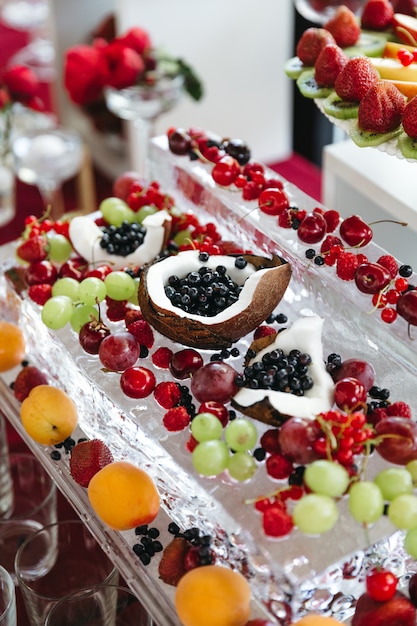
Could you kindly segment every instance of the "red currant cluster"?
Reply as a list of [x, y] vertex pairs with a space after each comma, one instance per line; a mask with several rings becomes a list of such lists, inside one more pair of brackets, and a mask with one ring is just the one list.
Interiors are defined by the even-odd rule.
[[406, 48], [401, 48], [397, 53], [397, 57], [401, 64], [406, 67], [410, 65], [414, 62], [417, 62], [417, 52], [416, 50], [412, 51]]
[[370, 442], [374, 437], [374, 431], [367, 423], [366, 414], [362, 411], [355, 411], [351, 413], [345, 413], [337, 410], [333, 410], [318, 415], [315, 420], [318, 428], [318, 436], [313, 444], [313, 448], [320, 457], [335, 460], [347, 468], [352, 468], [355, 455], [364, 453], [367, 448], [369, 448]]
[[163, 193], [160, 189], [159, 182], [153, 181], [147, 186], [138, 181], [133, 181], [130, 188], [126, 201], [129, 207], [136, 212], [141, 208], [145, 206], [155, 207], [159, 210], [165, 209], [169, 211], [174, 205], [174, 200], [170, 195]]
[[281, 489], [269, 497], [265, 497], [255, 500], [254, 507], [262, 516], [262, 525], [264, 533], [268, 536], [277, 538], [286, 536], [293, 530], [294, 524], [291, 514], [288, 509], [287, 504], [289, 500], [295, 501], [300, 499], [304, 493], [304, 489], [298, 486], [292, 486], [285, 489]]

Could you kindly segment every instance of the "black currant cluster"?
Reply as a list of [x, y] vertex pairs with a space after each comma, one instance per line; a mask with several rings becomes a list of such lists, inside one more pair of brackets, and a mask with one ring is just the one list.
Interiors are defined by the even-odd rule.
[[81, 438], [76, 441], [71, 437], [67, 437], [64, 441], [54, 445], [54, 450], [50, 454], [51, 459], [55, 461], [59, 461], [62, 457], [60, 450], [62, 450], [67, 454], [69, 454], [77, 443], [80, 443], [87, 440], [86, 438]]
[[163, 547], [161, 543], [158, 539], [160, 532], [156, 527], [150, 527], [146, 524], [135, 528], [135, 534], [141, 537], [140, 541], [133, 546], [133, 550], [144, 566], [149, 564], [153, 556], [163, 550]]

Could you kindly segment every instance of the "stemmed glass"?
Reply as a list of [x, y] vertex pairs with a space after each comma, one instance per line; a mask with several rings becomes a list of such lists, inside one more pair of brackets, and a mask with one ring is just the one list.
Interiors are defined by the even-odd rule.
[[55, 54], [53, 44], [45, 34], [47, 29], [49, 10], [48, 0], [2, 0], [0, 8], [2, 21], [7, 25], [17, 30], [28, 32], [30, 37], [30, 42], [10, 59], [9, 63], [13, 65], [21, 64], [30, 67], [38, 77], [41, 82], [49, 83], [53, 81], [55, 76], [54, 60]]
[[45, 206], [45, 210], [50, 209], [51, 219], [58, 219], [62, 211], [59, 201], [58, 194], [62, 183], [76, 174], [81, 166], [82, 156], [82, 142], [78, 134], [66, 129], [57, 127], [50, 129], [36, 130], [19, 135], [12, 144], [12, 149], [14, 160], [14, 169], [17, 176], [22, 182], [31, 185], [37, 185], [42, 196]]
[[124, 120], [130, 120], [134, 122], [138, 149], [133, 151], [133, 156], [137, 162], [132, 165], [145, 180], [149, 178], [148, 148], [150, 139], [153, 135], [153, 127], [156, 120], [160, 115], [170, 110], [177, 104], [183, 93], [183, 78], [181, 74], [174, 77], [166, 76], [159, 77], [153, 84], [136, 85], [122, 89], [107, 87], [104, 92], [107, 108], [114, 114]]
[[307, 20], [317, 24], [323, 24], [332, 17], [337, 7], [343, 4], [348, 7], [351, 11], [357, 15], [359, 15], [364, 4], [365, 0], [294, 0], [295, 7], [299, 14]]

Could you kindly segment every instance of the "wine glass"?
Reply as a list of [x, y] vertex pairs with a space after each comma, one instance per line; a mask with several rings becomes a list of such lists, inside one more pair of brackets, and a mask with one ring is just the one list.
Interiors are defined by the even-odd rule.
[[359, 15], [364, 4], [365, 0], [294, 0], [295, 8], [302, 17], [311, 22], [322, 25], [326, 23], [333, 15], [337, 7], [341, 5], [347, 6], [351, 11], [357, 15]]
[[58, 195], [62, 182], [74, 176], [78, 171], [81, 165], [83, 148], [81, 138], [75, 132], [62, 128], [58, 128], [36, 130], [19, 135], [12, 144], [12, 149], [14, 160], [14, 169], [17, 176], [22, 182], [31, 185], [37, 185], [42, 196], [46, 211], [49, 207], [51, 219], [58, 219], [63, 211]]
[[133, 121], [136, 130], [137, 150], [132, 150], [132, 160], [138, 161], [132, 165], [144, 179], [148, 179], [149, 172], [148, 155], [149, 141], [154, 132], [153, 127], [156, 120], [160, 115], [171, 110], [177, 103], [183, 94], [183, 78], [181, 74], [174, 77], [164, 76], [157, 79], [154, 84], [136, 85], [121, 89], [106, 87], [105, 92], [106, 107], [120, 119]]
[[54, 62], [55, 56], [54, 47], [46, 34], [49, 12], [48, 0], [2, 0], [0, 7], [1, 19], [8, 26], [17, 30], [28, 32], [30, 37], [30, 42], [9, 60], [9, 65], [25, 65], [32, 69], [41, 82], [48, 83], [54, 82], [55, 74]]

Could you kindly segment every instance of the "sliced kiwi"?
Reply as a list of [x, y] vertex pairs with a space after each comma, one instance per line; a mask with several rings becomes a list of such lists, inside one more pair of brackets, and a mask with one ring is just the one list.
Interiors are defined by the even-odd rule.
[[405, 132], [401, 132], [398, 138], [398, 145], [401, 152], [405, 159], [417, 159], [417, 139], [414, 139], [406, 134]]
[[284, 70], [287, 76], [292, 79], [297, 79], [303, 71], [308, 70], [314, 69], [307, 66], [302, 63], [298, 56], [294, 56], [287, 60], [284, 65]]
[[332, 117], [340, 119], [352, 119], [357, 118], [358, 114], [358, 102], [355, 102], [341, 99], [334, 91], [323, 101], [323, 109], [326, 114]]
[[311, 70], [306, 70], [301, 73], [296, 82], [298, 88], [303, 96], [309, 98], [326, 98], [333, 91], [332, 88], [321, 86], [319, 86], [315, 79], [314, 74], [314, 69], [309, 69]]
[[355, 45], [345, 48], [344, 51], [349, 57], [360, 56], [379, 57], [383, 56], [384, 49], [387, 41], [392, 38], [390, 34], [386, 33], [371, 31], [362, 31], [358, 41]]
[[384, 132], [381, 133], [372, 131], [366, 131], [359, 128], [357, 122], [354, 122], [349, 130], [349, 134], [354, 143], [360, 147], [377, 146], [399, 135], [401, 131], [401, 126], [400, 126], [392, 131]]

